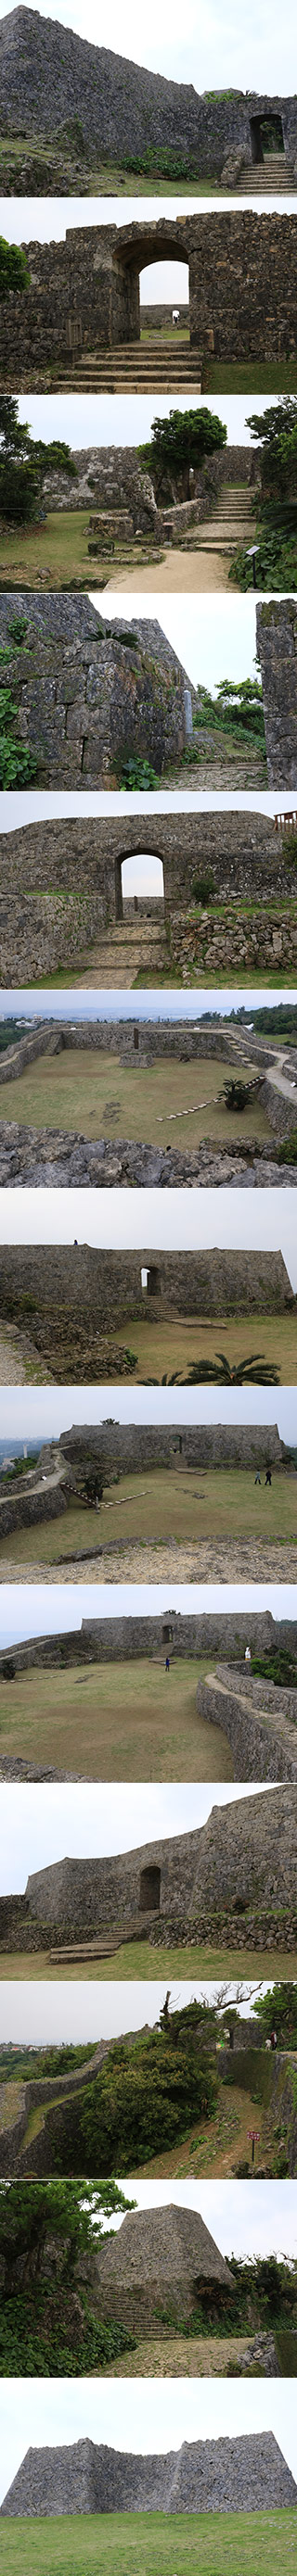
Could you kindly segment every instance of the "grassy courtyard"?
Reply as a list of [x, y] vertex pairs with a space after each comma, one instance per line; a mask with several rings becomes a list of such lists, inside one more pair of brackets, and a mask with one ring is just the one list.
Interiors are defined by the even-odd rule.
[[172, 1537], [181, 1544], [188, 1539], [200, 1540], [206, 1537], [260, 1538], [285, 1541], [296, 1537], [297, 1509], [296, 1477], [281, 1470], [272, 1471], [272, 1488], [265, 1488], [265, 1472], [263, 1468], [260, 1487], [255, 1488], [253, 1469], [177, 1469], [173, 1468], [144, 1470], [139, 1476], [127, 1475], [113, 1488], [106, 1488], [99, 1511], [76, 1503], [54, 1520], [42, 1521], [39, 1526], [17, 1529], [1, 1540], [0, 1556], [24, 1565], [36, 1556], [39, 1564], [55, 1564], [59, 1557], [67, 1557], [80, 1548], [89, 1549], [137, 1541], [144, 1545], [152, 1539], [159, 1545]]
[[200, 1058], [196, 1065], [161, 1059], [147, 1066], [139, 1062], [137, 1051], [130, 1067], [123, 1067], [116, 1055], [67, 1047], [58, 1057], [42, 1056], [16, 1079], [0, 1087], [0, 1117], [38, 1127], [57, 1128], [67, 1132], [76, 1129], [88, 1139], [122, 1137], [164, 1147], [168, 1144], [191, 1150], [207, 1137], [226, 1144], [252, 1138], [259, 1142], [269, 1141], [269, 1122], [260, 1096], [254, 1095], [242, 1113], [231, 1114], [220, 1095], [225, 1081], [240, 1073], [240, 1067], [226, 1061]]
[[297, 2576], [297, 2516], [293, 2507], [263, 2513], [178, 2515], [148, 2514], [115, 2514], [97, 2517], [79, 2515], [47, 2520], [32, 2519], [4, 2520], [1, 2538], [2, 2576], [99, 2576], [117, 2576], [148, 2576], [172, 2576], [173, 2560], [175, 2576], [205, 2576], [240, 2576], [276, 2576], [284, 2576], [284, 2567], [289, 2565], [292, 2576]]
[[[218, 1354], [223, 1353], [231, 1367], [237, 1367], [243, 1359], [260, 1354], [266, 1364], [271, 1364], [279, 1370], [279, 1383], [296, 1385], [297, 1381], [297, 1325], [294, 1307], [278, 1315], [263, 1314], [212, 1318], [170, 1317], [161, 1314], [154, 1318], [154, 1300], [144, 1295], [143, 1311], [139, 1317], [119, 1315], [115, 1341], [123, 1340], [135, 1358], [135, 1365], [131, 1372], [131, 1381], [160, 1383], [166, 1374], [169, 1384], [174, 1373], [180, 1373], [184, 1384], [187, 1380], [188, 1372], [193, 1363], [216, 1361]], [[110, 1377], [118, 1378], [118, 1366], [113, 1368], [111, 1337], [110, 1344]]]
[[17, 1674], [14, 1684], [2, 1683], [0, 1691], [0, 1756], [13, 1753], [39, 1765], [74, 1771], [86, 1778], [107, 1780], [225, 1780], [233, 1777], [232, 1755], [224, 1732], [198, 1716], [196, 1705], [197, 1684], [207, 1670], [207, 1662], [192, 1659], [172, 1661], [167, 1675], [164, 1660], [126, 1662], [62, 1671], [53, 1668]]

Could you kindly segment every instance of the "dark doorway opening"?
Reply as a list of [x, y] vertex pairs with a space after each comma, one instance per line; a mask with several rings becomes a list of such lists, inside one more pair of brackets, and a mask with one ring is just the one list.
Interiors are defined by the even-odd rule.
[[139, 1050], [139, 1031], [137, 1027], [134, 1027], [133, 1040], [134, 1049], [137, 1051]]
[[160, 1293], [160, 1274], [158, 1268], [154, 1265], [148, 1268], [143, 1267], [141, 1270], [141, 1285], [143, 1294], [148, 1297], [154, 1297]]
[[173, 1633], [171, 1625], [166, 1624], [168, 1625], [164, 1625], [162, 1632], [162, 1643], [168, 1644], [172, 1642]]
[[250, 128], [252, 155], [252, 160], [254, 164], [264, 163], [266, 157], [272, 154], [284, 153], [284, 139], [282, 117], [278, 113], [260, 117], [250, 118]]
[[139, 1906], [140, 1911], [150, 1910], [155, 1911], [160, 1909], [160, 1891], [161, 1875], [159, 1867], [152, 1865], [148, 1865], [142, 1871], [140, 1875]]

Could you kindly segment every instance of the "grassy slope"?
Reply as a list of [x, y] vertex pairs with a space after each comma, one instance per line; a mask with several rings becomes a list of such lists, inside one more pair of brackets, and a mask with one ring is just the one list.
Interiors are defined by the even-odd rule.
[[100, 2567], [100, 2576], [135, 2576], [172, 2576], [173, 2560], [176, 2576], [199, 2576], [216, 2576], [256, 2576], [283, 2576], [288, 2553], [291, 2575], [297, 2570], [297, 2516], [293, 2508], [269, 2512], [233, 2515], [203, 2514], [198, 2516], [126, 2515], [99, 2516], [78, 2516], [53, 2520], [4, 2520], [2, 2525], [1, 2550], [3, 2576], [90, 2576]]
[[143, 1470], [143, 1475], [121, 1478], [115, 1490], [106, 1492], [100, 1510], [73, 1506], [58, 1519], [41, 1523], [39, 1528], [21, 1528], [2, 1540], [0, 1556], [24, 1565], [38, 1555], [38, 1562], [55, 1563], [60, 1554], [66, 1556], [74, 1549], [103, 1546], [111, 1542], [153, 1539], [163, 1542], [168, 1538], [199, 1540], [214, 1537], [288, 1539], [296, 1537], [296, 1479], [280, 1471], [272, 1475], [272, 1487], [265, 1490], [263, 1469], [261, 1487], [255, 1489], [253, 1470], [194, 1470], [177, 1472], [173, 1469]]
[[[76, 1129], [89, 1139], [122, 1137], [165, 1146], [169, 1144], [193, 1149], [206, 1135], [227, 1144], [244, 1139], [268, 1140], [270, 1133], [269, 1122], [260, 1098], [252, 1101], [242, 1114], [234, 1117], [216, 1097], [226, 1079], [234, 1075], [234, 1063], [202, 1059], [195, 1065], [159, 1060], [151, 1067], [140, 1064], [136, 1054], [131, 1068], [122, 1068], [118, 1056], [68, 1049], [57, 1058], [42, 1057], [17, 1080], [0, 1087], [0, 1117], [42, 1127], [56, 1127], [65, 1131]], [[193, 1111], [195, 1115], [179, 1115], [180, 1111]]]
[[31, 1760], [71, 1770], [76, 1768], [85, 1777], [106, 1780], [193, 1780], [234, 1778], [230, 1747], [222, 1730], [198, 1718], [196, 1706], [197, 1681], [207, 1670], [207, 1660], [172, 1660], [169, 1677], [165, 1672], [165, 1647], [163, 1660], [145, 1660], [61, 1671], [33, 1671], [17, 1675], [14, 1685], [2, 1683], [0, 1693], [0, 1756], [11, 1751]]

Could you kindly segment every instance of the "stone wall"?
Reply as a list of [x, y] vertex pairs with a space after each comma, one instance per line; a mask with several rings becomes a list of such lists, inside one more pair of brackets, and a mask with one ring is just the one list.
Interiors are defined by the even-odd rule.
[[6, 665], [5, 680], [11, 685], [17, 712], [16, 733], [37, 755], [37, 781], [46, 787], [104, 788], [118, 785], [124, 760], [134, 752], [148, 756], [158, 775], [184, 750], [186, 738], [185, 691], [188, 679], [157, 621], [136, 618], [132, 624], [117, 619], [106, 626], [85, 595], [74, 601], [68, 593], [39, 595], [15, 593], [0, 597], [0, 644], [10, 644], [12, 622], [19, 616], [27, 622], [23, 645], [17, 652], [11, 640], [11, 661]]
[[[137, 1472], [138, 1466], [166, 1465], [181, 1459], [182, 1466], [205, 1467], [245, 1464], [253, 1467], [257, 1459], [268, 1460], [281, 1468], [289, 1458], [289, 1453], [280, 1437], [276, 1424], [238, 1425], [232, 1421], [227, 1423], [184, 1425], [107, 1424], [103, 1422], [100, 1426], [75, 1426], [60, 1435], [59, 1453], [67, 1468], [75, 1473], [91, 1461], [97, 1461], [106, 1479], [115, 1470], [124, 1473]], [[51, 1449], [45, 1447], [41, 1454], [41, 1469], [50, 1467]]]
[[215, 904], [212, 911], [204, 905], [199, 915], [189, 914], [183, 919], [180, 911], [172, 915], [168, 924], [170, 962], [185, 984], [193, 967], [198, 982], [200, 973], [215, 986], [217, 975], [231, 974], [232, 981], [241, 977], [243, 971], [258, 976], [266, 972], [270, 983], [275, 980], [278, 969], [282, 980], [290, 983], [297, 964], [297, 901], [292, 870], [291, 875], [292, 896], [289, 902], [276, 900], [272, 888], [270, 905], [263, 909], [263, 898], [259, 903], [254, 896], [252, 911], [246, 910], [235, 900], [225, 904], [223, 915]]
[[270, 1612], [241, 1614], [217, 1613], [186, 1616], [170, 1609], [161, 1616], [144, 1618], [118, 1617], [114, 1619], [82, 1618], [81, 1628], [25, 1640], [0, 1651], [0, 1681], [6, 1682], [5, 1668], [8, 1662], [12, 1667], [11, 1677], [22, 1670], [56, 1668], [117, 1663], [142, 1659], [163, 1661], [168, 1650], [171, 1661], [226, 1652], [229, 1660], [248, 1644], [258, 1653], [271, 1651], [274, 1643], [278, 1643], [279, 1630]]
[[[200, 1059], [230, 1060], [230, 1040], [227, 1024], [219, 1030], [185, 1021], [106, 1020], [76, 1021], [74, 1026], [66, 1020], [47, 1019], [29, 1034], [25, 1029], [24, 1037], [7, 1049], [0, 1059], [0, 1087], [18, 1079], [30, 1064], [45, 1054], [52, 1056], [65, 1051], [92, 1052], [96, 1055], [102, 1052], [116, 1056], [122, 1065], [134, 1066], [136, 1077], [139, 1063], [150, 1065], [162, 1060], [199, 1063]], [[235, 1031], [232, 1024], [232, 1061], [241, 1066], [242, 1061], [252, 1073], [254, 1066], [264, 1070], [274, 1063], [274, 1049], [247, 1029]], [[265, 1085], [265, 1105], [269, 1105], [269, 1088]]]
[[164, 259], [181, 259], [188, 264], [190, 340], [202, 359], [214, 353], [218, 360], [272, 360], [292, 358], [297, 351], [296, 289], [297, 277], [297, 216], [235, 211], [195, 214], [149, 223], [70, 228], [64, 241], [45, 244], [30, 242], [25, 245], [31, 284], [22, 292], [10, 293], [1, 301], [1, 358], [3, 387], [15, 384], [19, 391], [24, 373], [55, 365], [64, 374], [71, 348], [106, 349], [140, 339], [139, 274], [144, 267]]
[[285, 597], [261, 603], [257, 608], [257, 646], [261, 663], [269, 788], [279, 789], [286, 794], [297, 786], [297, 604], [294, 598]]
[[[75, 966], [84, 941], [99, 940], [123, 912], [122, 862], [131, 855], [156, 855], [163, 865], [166, 920], [173, 956], [183, 970], [188, 948], [201, 964], [224, 964], [232, 958], [240, 970], [245, 952], [251, 965], [258, 956], [261, 966], [279, 953], [290, 968], [292, 939], [297, 944], [297, 901], [294, 897], [295, 869], [271, 818], [253, 811], [219, 810], [211, 812], [125, 815], [118, 818], [53, 816], [1, 835], [0, 968], [2, 983], [22, 984], [54, 972], [57, 965]], [[185, 917], [195, 882], [211, 871], [214, 892], [190, 926]], [[216, 901], [229, 904], [227, 920], [211, 910]], [[133, 916], [133, 907], [124, 896], [124, 918]], [[245, 919], [237, 907], [244, 901], [249, 907]]]
[[20, 98], [24, 133], [58, 138], [77, 116], [86, 149], [120, 161], [134, 154], [147, 154], [147, 148], [182, 152], [198, 175], [220, 174], [229, 151], [241, 151], [244, 162], [261, 157], [261, 145], [255, 133], [255, 119], [275, 113], [281, 116], [285, 151], [294, 156], [297, 149], [297, 99], [244, 94], [239, 90], [199, 96], [192, 84], [182, 85], [87, 41], [69, 28], [46, 19], [21, 5], [8, 14], [1, 27], [1, 130], [19, 132]]
[[[21, 1321], [34, 1337], [34, 1319], [41, 1322], [53, 1308], [70, 1311], [73, 1326], [76, 1317], [99, 1331], [102, 1324], [106, 1331], [150, 1312], [159, 1317], [169, 1314], [206, 1317], [233, 1314], [280, 1314], [295, 1306], [294, 1296], [281, 1252], [217, 1250], [210, 1252], [104, 1251], [83, 1245], [2, 1245], [0, 1249], [0, 1314]], [[147, 1288], [142, 1287], [141, 1270], [147, 1268]]]
[[179, 2451], [153, 2455], [130, 2455], [97, 2445], [85, 2437], [71, 2445], [52, 2448], [29, 2449], [0, 2510], [6, 2516], [56, 2516], [64, 2513], [137, 2512], [262, 2511], [297, 2506], [297, 2487], [272, 2433], [263, 2432], [258, 2435], [183, 2443]]
[[232, 1748], [234, 1778], [243, 1782], [250, 1780], [297, 1780], [297, 1694], [292, 1691], [280, 1691], [249, 1675], [244, 1667], [241, 1677], [228, 1670], [228, 1666], [220, 1663], [216, 1668], [216, 1673], [198, 1685], [196, 1700], [197, 1714], [222, 1727]]
[[[136, 448], [106, 446], [70, 451], [77, 472], [74, 480], [60, 470], [52, 470], [45, 478], [43, 490], [48, 509], [103, 511], [112, 514], [116, 511], [128, 512], [134, 532], [140, 528], [146, 533], [151, 529], [157, 540], [162, 538], [164, 509], [162, 495], [158, 508], [151, 473], [142, 469]], [[247, 445], [228, 445], [207, 460], [204, 467], [191, 469], [191, 489], [189, 505], [195, 500], [197, 518], [211, 508], [213, 499], [223, 484], [239, 481], [253, 484], [259, 476], [262, 450], [255, 452]], [[182, 477], [175, 474], [172, 478], [176, 485], [176, 502], [183, 501], [185, 511], [186, 501], [182, 488]]]
[[297, 1791], [292, 1783], [289, 1787], [275, 1787], [221, 1808], [213, 1806], [208, 1821], [200, 1830], [163, 1840], [159, 1838], [137, 1849], [106, 1859], [64, 1859], [29, 1875], [25, 1892], [26, 1904], [35, 1921], [66, 1929], [69, 1938], [86, 1937], [119, 1921], [124, 1925], [146, 1915], [146, 1921], [159, 1919], [161, 1931], [168, 1918], [176, 1922], [195, 1919], [195, 1909], [214, 1905], [218, 1910], [227, 1901], [232, 1913], [239, 1901], [242, 1912], [251, 1905], [265, 1904], [267, 1918], [285, 1911], [286, 1904], [294, 1904], [296, 1891]]

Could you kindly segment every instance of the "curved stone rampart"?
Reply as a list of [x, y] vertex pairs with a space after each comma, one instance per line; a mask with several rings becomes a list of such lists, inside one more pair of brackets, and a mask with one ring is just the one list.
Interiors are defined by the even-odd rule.
[[245, 1669], [241, 1679], [226, 1666], [218, 1664], [215, 1673], [208, 1674], [197, 1690], [197, 1712], [211, 1722], [222, 1727], [232, 1748], [234, 1780], [297, 1780], [297, 1692], [280, 1690], [262, 1681], [246, 1675]]

